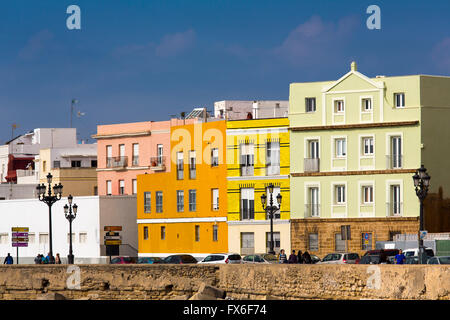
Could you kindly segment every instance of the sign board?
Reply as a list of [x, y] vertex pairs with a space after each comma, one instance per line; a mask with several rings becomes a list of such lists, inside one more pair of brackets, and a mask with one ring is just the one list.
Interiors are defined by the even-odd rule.
[[104, 226], [104, 231], [122, 231], [122, 226]]
[[110, 232], [106, 232], [106, 236], [119, 236], [119, 232], [115, 232], [109, 231]]
[[385, 249], [395, 249], [395, 243], [386, 243], [384, 246]]
[[106, 246], [115, 245], [121, 245], [122, 243], [122, 241], [120, 240], [105, 240], [105, 244]]
[[29, 232], [29, 228], [27, 227], [12, 227], [12, 232], [18, 232], [27, 233]]
[[420, 231], [420, 239], [422, 240], [427, 236], [428, 232], [424, 230], [422, 231]]
[[28, 247], [29, 237], [28, 239], [28, 234], [29, 228], [27, 227], [12, 227], [12, 246], [15, 247]]
[[120, 236], [106, 236], [105, 235], [104, 240], [122, 240], [122, 237]]

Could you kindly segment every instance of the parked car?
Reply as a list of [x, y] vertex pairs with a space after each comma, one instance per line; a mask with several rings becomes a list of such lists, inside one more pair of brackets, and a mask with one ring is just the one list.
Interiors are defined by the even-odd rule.
[[110, 263], [113, 264], [133, 264], [137, 262], [137, 258], [133, 257], [116, 257], [112, 259]]
[[198, 263], [197, 259], [190, 255], [171, 255], [169, 256], [168, 256], [162, 260], [162, 263], [167, 264], [194, 264]]
[[418, 264], [419, 259], [418, 256], [407, 256], [405, 259], [404, 264]]
[[162, 263], [162, 259], [158, 257], [139, 257], [137, 263], [140, 264], [158, 264]]
[[316, 263], [318, 264], [354, 264], [359, 262], [360, 258], [358, 254], [356, 253], [332, 253], [327, 255], [319, 262]]
[[264, 259], [264, 260], [270, 263], [278, 263], [278, 257], [275, 255], [268, 253], [265, 253], [261, 254], [256, 254], [260, 256]]
[[264, 259], [262, 255], [258, 254], [252, 254], [254, 255], [250, 255], [244, 256], [243, 260], [242, 258], [242, 263], [247, 264], [262, 263], [269, 264], [270, 262]]
[[243, 261], [240, 255], [236, 253], [224, 253], [222, 254], [212, 254], [207, 256], [202, 260], [197, 263], [201, 264], [239, 264]]
[[434, 256], [429, 259], [427, 263], [430, 264], [450, 264], [450, 256]]
[[399, 249], [378, 249], [374, 250], [370, 250], [366, 252], [362, 257], [371, 256], [374, 258], [365, 258], [364, 257], [363, 262], [359, 261], [359, 264], [383, 264], [387, 263], [388, 264], [392, 262], [390, 261], [394, 261], [389, 257], [394, 257], [399, 253]]
[[321, 261], [321, 260], [318, 256], [314, 255], [310, 255], [312, 262], [312, 264], [315, 264]]
[[[403, 255], [404, 253], [405, 257], [413, 256], [417, 256], [418, 258], [419, 249], [417, 248], [413, 248], [411, 249], [407, 249], [403, 250]], [[427, 255], [427, 257], [432, 257], [434, 256], [434, 252], [433, 249], [429, 248], [425, 248], [425, 251]]]

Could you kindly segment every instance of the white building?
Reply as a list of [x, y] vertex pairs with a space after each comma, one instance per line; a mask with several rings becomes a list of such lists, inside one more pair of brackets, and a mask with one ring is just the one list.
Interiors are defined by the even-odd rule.
[[256, 100], [252, 101], [232, 100], [225, 100], [223, 101], [214, 102], [214, 117], [230, 120], [246, 119], [251, 115], [252, 119], [288, 117], [289, 101], [285, 100]]

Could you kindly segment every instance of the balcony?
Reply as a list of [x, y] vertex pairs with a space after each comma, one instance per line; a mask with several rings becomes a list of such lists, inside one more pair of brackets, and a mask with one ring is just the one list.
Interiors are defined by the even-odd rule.
[[108, 168], [125, 169], [126, 166], [127, 168], [128, 162], [128, 157], [124, 156], [120, 157], [120, 156], [118, 157], [108, 157], [106, 167]]
[[156, 157], [151, 157], [150, 160], [150, 169], [154, 171], [165, 171], [166, 169], [166, 157], [164, 156], [158, 156]]
[[196, 179], [196, 167], [195, 165], [193, 166], [190, 165], [189, 168], [189, 179]]
[[320, 158], [304, 158], [304, 172], [319, 172], [320, 170]]
[[305, 218], [314, 217], [320, 217], [320, 204], [306, 204], [305, 207]]
[[266, 166], [266, 175], [279, 175], [280, 173], [280, 164], [278, 163], [273, 163], [271, 164]]
[[241, 176], [253, 176], [254, 174], [254, 166], [252, 165], [246, 165], [248, 166], [241, 165]]
[[387, 211], [387, 215], [390, 217], [398, 217], [402, 216], [403, 212], [403, 203], [401, 202], [388, 202], [387, 204], [386, 202]]
[[403, 164], [404, 158], [403, 160], [403, 155], [387, 155], [386, 158], [386, 163], [387, 169], [399, 169], [403, 168]]
[[139, 166], [139, 156], [133, 156], [132, 159], [132, 166]]

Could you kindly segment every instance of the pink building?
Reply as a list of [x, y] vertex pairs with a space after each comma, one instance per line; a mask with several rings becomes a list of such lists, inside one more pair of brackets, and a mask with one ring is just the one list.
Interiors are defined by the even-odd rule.
[[137, 188], [136, 179], [137, 175], [147, 173], [169, 172], [171, 167], [170, 164], [170, 130], [172, 126], [194, 123], [197, 119], [170, 119], [172, 120], [155, 122], [151, 121], [131, 123], [126, 123], [107, 125], [101, 125], [97, 126], [97, 134], [92, 137], [98, 140], [98, 149], [97, 153], [98, 191], [98, 195], [131, 195], [137, 193]]

